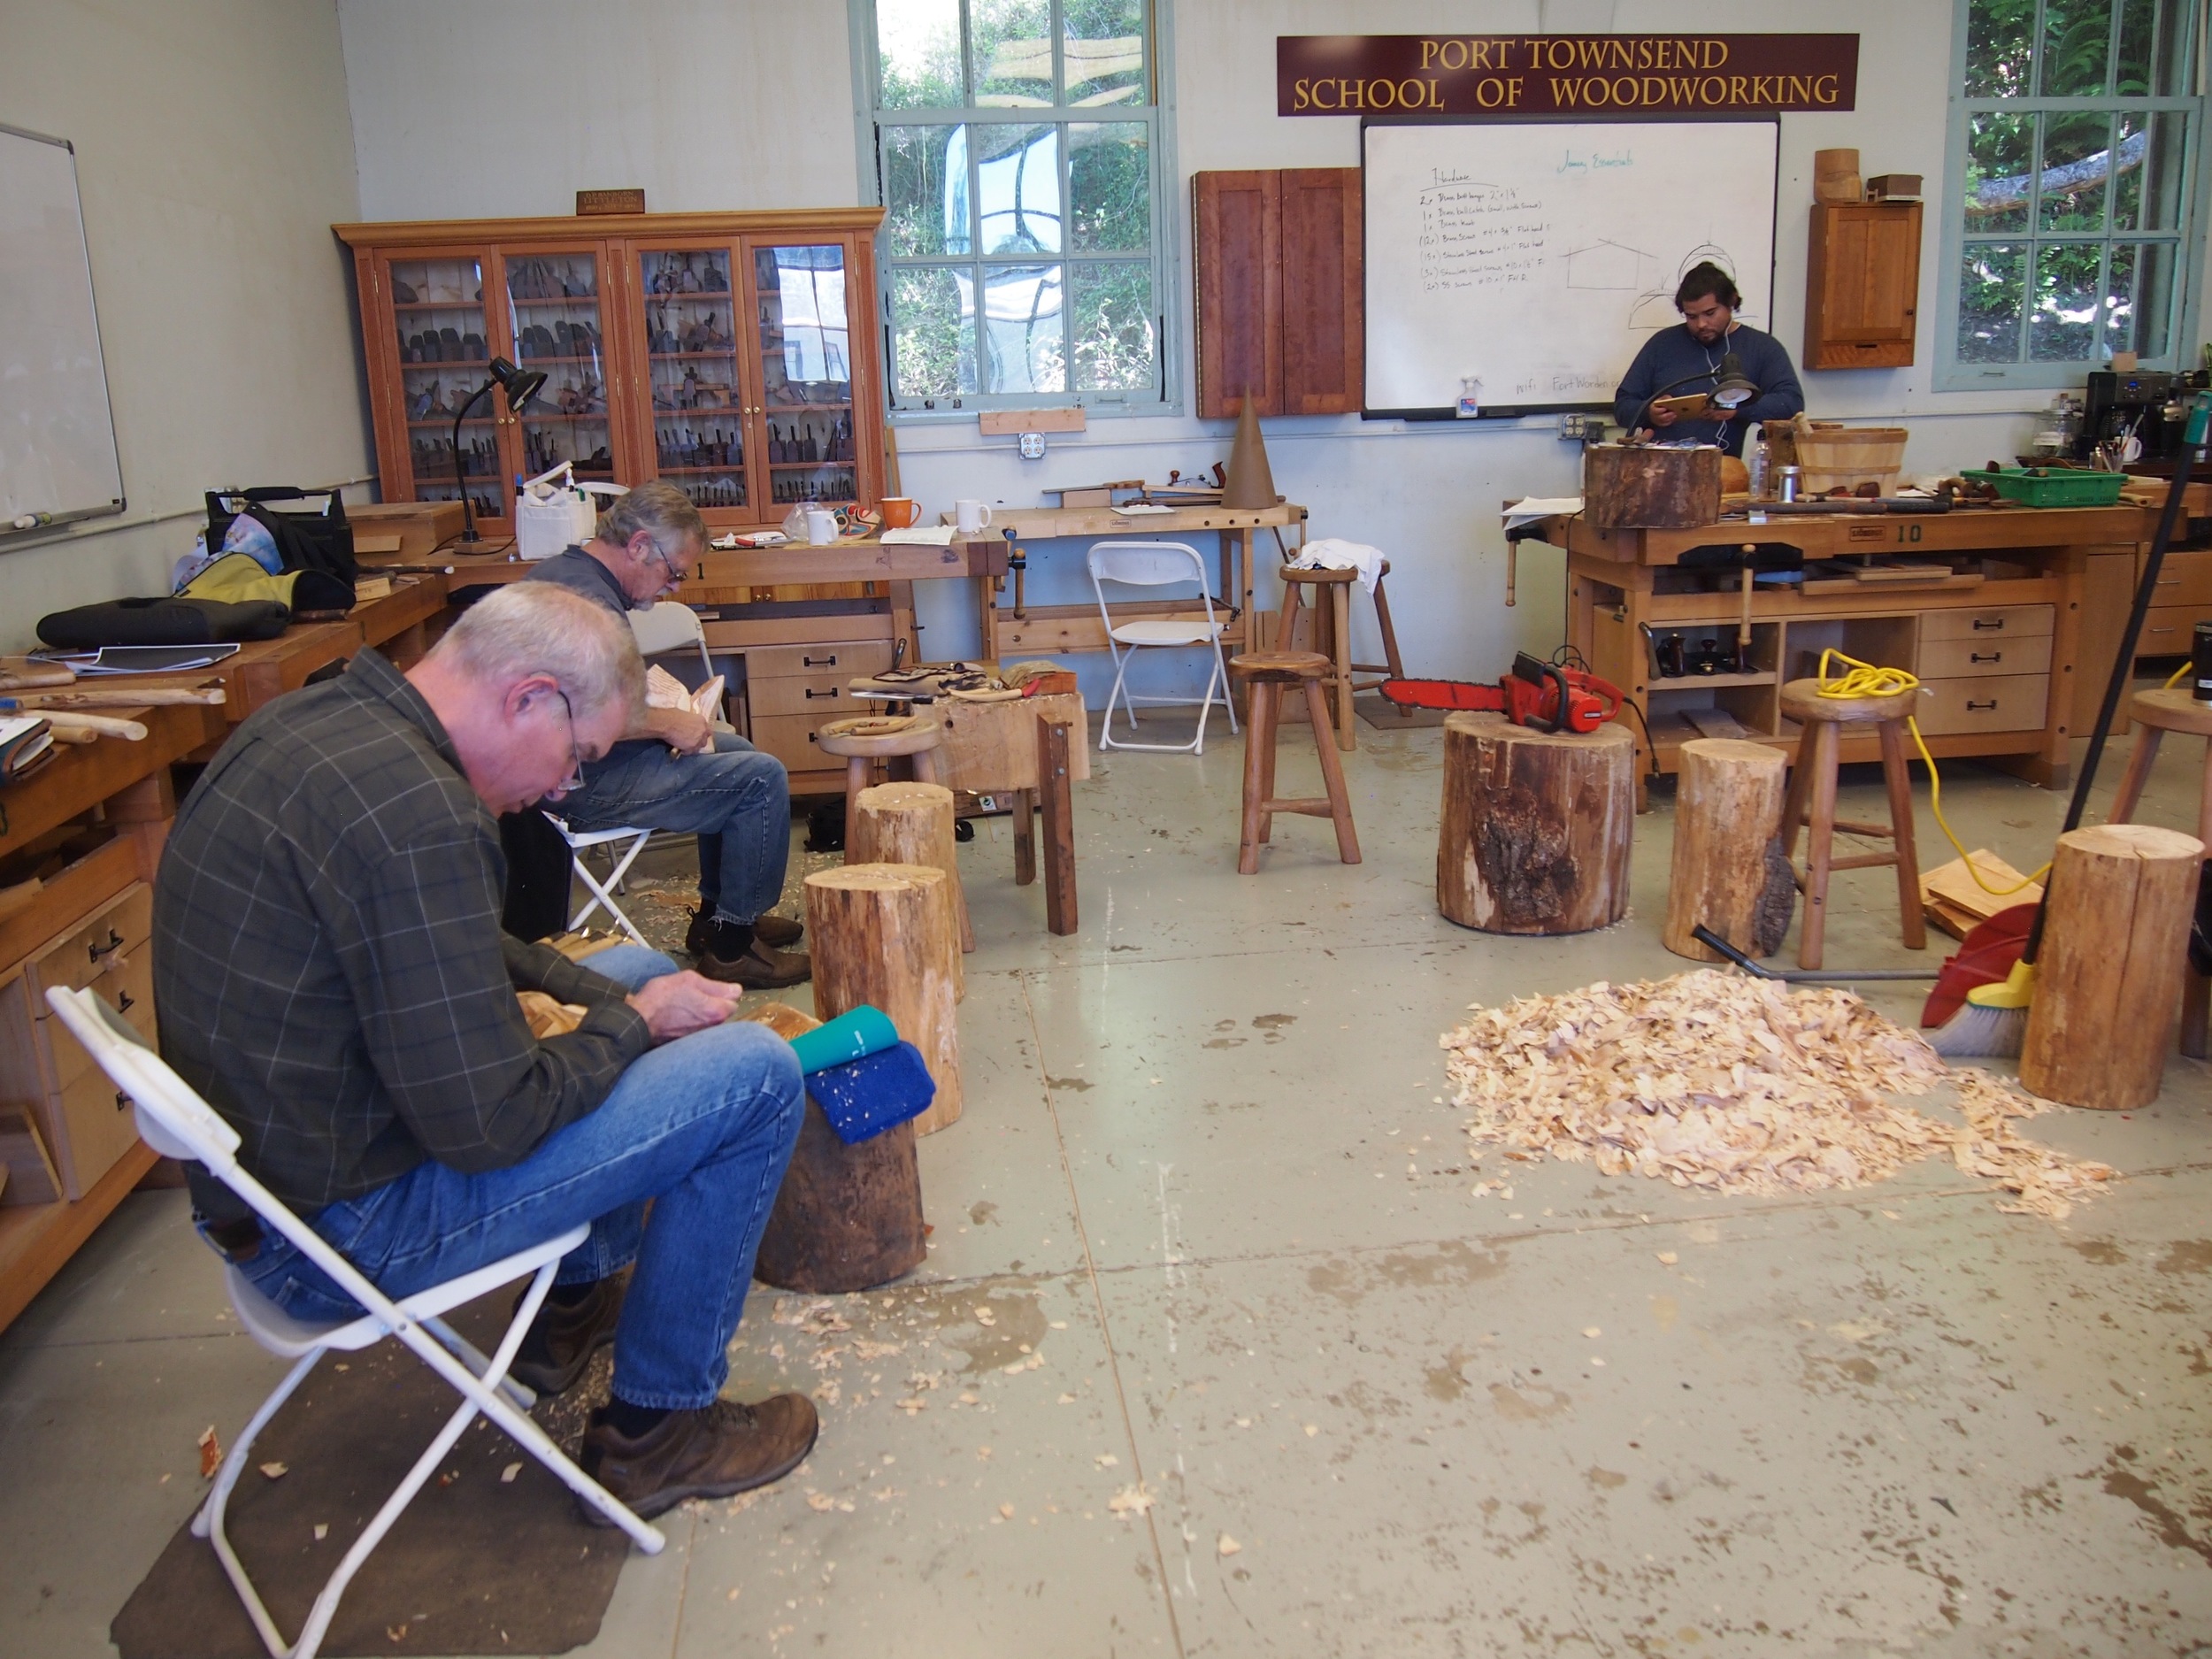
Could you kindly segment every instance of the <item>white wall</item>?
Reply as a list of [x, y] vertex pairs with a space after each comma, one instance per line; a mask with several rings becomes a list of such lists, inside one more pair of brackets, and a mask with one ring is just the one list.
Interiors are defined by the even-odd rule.
[[373, 469], [348, 265], [327, 227], [357, 216], [352, 146], [335, 6], [328, 0], [0, 0], [0, 121], [73, 141], [127, 506], [123, 517], [30, 542], [11, 538], [0, 553], [0, 649], [28, 647], [37, 617], [52, 610], [125, 595], [165, 592], [173, 561], [190, 549], [207, 488], [255, 482], [319, 484], [361, 477]]
[[[846, 8], [835, 0], [637, 0], [618, 8], [555, 0], [340, 0], [365, 218], [566, 212], [576, 188], [642, 184], [653, 209], [805, 206], [858, 200]], [[1277, 117], [1272, 68], [1278, 35], [1559, 30], [1859, 31], [1862, 43], [1856, 111], [1784, 116], [1774, 330], [1796, 355], [1801, 336], [1812, 151], [1856, 145], [1868, 172], [1921, 172], [1932, 187], [1922, 270], [1918, 363], [1912, 369], [1807, 374], [1815, 415], [1901, 420], [1912, 429], [1908, 471], [1948, 470], [2016, 452], [2047, 396], [1932, 393], [1950, 57], [1948, 0], [1864, 0], [1843, 12], [1821, 0], [1159, 0], [1171, 12], [1173, 136], [1180, 179], [1167, 216], [1187, 227], [1190, 173], [1200, 170], [1357, 165], [1356, 119]], [[1488, 678], [1501, 672], [1516, 644], [1548, 649], [1562, 637], [1560, 562], [1539, 552], [1524, 559], [1521, 609], [1502, 610], [1502, 498], [1575, 489], [1577, 451], [1545, 426], [1405, 426], [1350, 418], [1271, 419], [1266, 434], [1278, 489], [1311, 509], [1314, 532], [1372, 541], [1391, 556], [1397, 626], [1413, 672]], [[972, 419], [902, 422], [897, 434], [905, 488], [933, 511], [959, 495], [1035, 505], [1041, 486], [1195, 470], [1226, 454], [1229, 423], [1156, 418], [1097, 420], [1084, 437], [1055, 441], [1044, 460], [1022, 462], [1009, 440], [981, 441]], [[964, 595], [925, 601], [926, 654], [947, 658], [975, 649]], [[1060, 548], [1032, 575], [1031, 597], [1040, 604], [1086, 597], [1072, 549]], [[564, 96], [476, 103], [494, 65], [528, 86], [573, 90]], [[1179, 311], [1186, 323], [1181, 379], [1189, 403], [1191, 281], [1186, 247]]]

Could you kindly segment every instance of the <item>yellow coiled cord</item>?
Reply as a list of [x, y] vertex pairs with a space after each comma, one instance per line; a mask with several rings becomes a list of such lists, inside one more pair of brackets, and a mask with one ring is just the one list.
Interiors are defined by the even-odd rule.
[[[1893, 696], [1916, 691], [1921, 683], [1916, 676], [1901, 669], [1869, 664], [1832, 648], [1824, 649], [1816, 672], [1819, 695], [1837, 699]], [[2048, 862], [2012, 887], [1996, 887], [1982, 878], [1970, 853], [1948, 825], [1941, 808], [1939, 771], [1918, 729], [1916, 720], [1908, 715], [1907, 721], [1916, 750], [1930, 772], [1932, 810], [1943, 834], [1958, 853], [1975, 885], [1993, 896], [2008, 896], [2037, 883], [2051, 868]], [[1830, 676], [1831, 660], [1847, 664], [1847, 672], [1833, 680]]]

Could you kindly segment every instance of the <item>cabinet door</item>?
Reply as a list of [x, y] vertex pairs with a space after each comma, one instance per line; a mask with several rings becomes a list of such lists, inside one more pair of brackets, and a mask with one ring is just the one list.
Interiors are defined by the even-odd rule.
[[712, 525], [758, 523], [763, 519], [750, 473], [748, 426], [760, 411], [740, 327], [742, 262], [738, 242], [695, 240], [631, 243], [625, 280], [635, 282], [636, 297], [630, 326], [634, 359], [645, 365], [632, 398], [643, 442], [639, 465], [645, 475], [667, 479], [685, 491]]
[[496, 403], [507, 440], [508, 473], [532, 477], [571, 462], [577, 480], [634, 483], [640, 475], [628, 451], [628, 434], [611, 408], [611, 349], [607, 337], [608, 250], [601, 242], [508, 245], [498, 250], [503, 313], [499, 320], [515, 363], [546, 374], [545, 385], [518, 411], [510, 411], [496, 390], [486, 401]]
[[1816, 206], [1813, 211], [1809, 270], [1807, 364], [1809, 367], [1901, 366], [1913, 361], [1921, 223], [1920, 203]]
[[1284, 170], [1279, 176], [1282, 412], [1290, 414], [1355, 413], [1363, 407], [1363, 232], [1361, 169]]
[[1199, 173], [1193, 179], [1198, 331], [1198, 413], [1203, 417], [1235, 417], [1248, 395], [1263, 415], [1285, 413], [1283, 393], [1280, 174], [1272, 171]]
[[[842, 504], [862, 501], [864, 448], [856, 401], [856, 365], [865, 365], [864, 334], [872, 322], [851, 303], [864, 294], [856, 277], [856, 248], [844, 237], [816, 241], [749, 238], [743, 245], [745, 303], [758, 377], [757, 409], [747, 440], [758, 518], [780, 519], [793, 503], [812, 501]], [[858, 381], [871, 398], [881, 396], [873, 374]]]
[[[368, 258], [370, 281], [365, 286], [365, 307], [380, 314], [366, 325], [372, 342], [384, 500], [396, 502], [459, 500], [463, 490], [455, 472], [455, 417], [488, 379], [488, 359], [505, 345], [495, 333], [496, 307], [488, 311], [484, 299], [487, 273], [493, 266], [488, 250], [376, 250]], [[503, 534], [508, 496], [499, 424], [506, 411], [495, 391], [476, 403], [458, 426], [462, 475], [474, 511], [491, 534]]]

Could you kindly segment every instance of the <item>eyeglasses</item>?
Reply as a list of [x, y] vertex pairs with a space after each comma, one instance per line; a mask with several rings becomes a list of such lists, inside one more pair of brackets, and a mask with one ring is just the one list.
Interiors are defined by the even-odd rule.
[[563, 797], [582, 787], [585, 781], [581, 771], [582, 761], [574, 723], [572, 707], [565, 692], [556, 687], [556, 694], [563, 703], [568, 722], [571, 752], [571, 766], [564, 780], [547, 792], [548, 798]]
[[687, 575], [685, 568], [672, 558], [670, 555], [657, 543], [648, 539], [652, 557], [658, 560], [663, 569], [665, 580], [671, 588], [680, 586]]

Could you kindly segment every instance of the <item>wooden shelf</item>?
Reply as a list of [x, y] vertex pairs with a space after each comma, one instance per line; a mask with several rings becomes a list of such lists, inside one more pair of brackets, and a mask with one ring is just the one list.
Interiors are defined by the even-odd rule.
[[1647, 694], [1654, 695], [1671, 692], [1778, 684], [1780, 677], [1778, 672], [1767, 671], [1759, 672], [1707, 675], [1686, 675], [1654, 678], [1647, 684]]
[[565, 305], [588, 305], [597, 307], [600, 296], [595, 294], [524, 298], [511, 295], [508, 296], [511, 304], [518, 306]]
[[649, 359], [654, 362], [704, 361], [734, 363], [736, 353], [733, 346], [726, 350], [708, 350], [649, 353]]
[[391, 309], [396, 312], [416, 312], [428, 311], [475, 310], [480, 311], [482, 301], [479, 298], [471, 300], [392, 302]]

